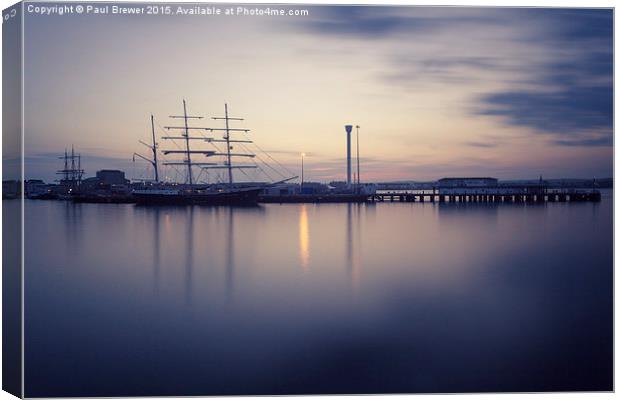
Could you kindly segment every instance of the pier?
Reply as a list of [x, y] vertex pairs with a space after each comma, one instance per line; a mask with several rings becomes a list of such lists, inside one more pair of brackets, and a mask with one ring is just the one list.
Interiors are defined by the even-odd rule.
[[[133, 155], [147, 161], [153, 166], [154, 180], [146, 180], [133, 183], [126, 179], [123, 171], [106, 169], [97, 171], [96, 177], [83, 178], [84, 171], [81, 167], [81, 157], [71, 146], [71, 152], [66, 151], [60, 158], [64, 160], [64, 168], [56, 172], [64, 177], [59, 184], [46, 184], [41, 180], [33, 179], [23, 182], [24, 196], [30, 199], [47, 200], [70, 200], [77, 203], [132, 203], [199, 204], [230, 205], [266, 203], [395, 203], [558, 203], [601, 202], [601, 193], [597, 188], [613, 186], [611, 178], [603, 185], [595, 180], [574, 179], [566, 181], [560, 180], [525, 180], [500, 181], [491, 177], [448, 177], [426, 182], [360, 183], [358, 171], [355, 182], [351, 177], [351, 156], [347, 152], [347, 181], [324, 183], [303, 181], [303, 173], [299, 184], [290, 182], [295, 176], [275, 182], [233, 182], [232, 168], [256, 168], [257, 165], [231, 166], [230, 158], [246, 156], [253, 158], [256, 154], [230, 153], [230, 143], [252, 143], [246, 139], [234, 140], [229, 139], [230, 130], [247, 132], [247, 129], [215, 128], [195, 128], [227, 132], [223, 139], [208, 138], [212, 142], [225, 142], [228, 148], [226, 153], [209, 150], [190, 150], [187, 136], [167, 136], [163, 139], [185, 139], [185, 150], [163, 150], [163, 153], [185, 154], [185, 161], [170, 161], [163, 164], [187, 166], [187, 184], [161, 182], [157, 158], [157, 145], [154, 127], [154, 120], [151, 115], [152, 143], [146, 144], [152, 153], [152, 159], [137, 153]], [[228, 182], [214, 184], [193, 182], [192, 165], [204, 165], [203, 169], [222, 168], [228, 171]], [[226, 156], [229, 161], [221, 165], [191, 161], [191, 154], [219, 155]], [[17, 181], [4, 181], [3, 186], [3, 198], [19, 198], [22, 184]], [[216, 119], [243, 120], [228, 116], [228, 108], [225, 104], [224, 117], [212, 117]], [[353, 125], [346, 125], [347, 147], [350, 147], [350, 135]], [[184, 101], [183, 114], [175, 117], [189, 119]], [[189, 130], [188, 126], [165, 127]]]
[[446, 193], [442, 193], [442, 191], [434, 191], [415, 193], [398, 191], [394, 191], [379, 193], [369, 196], [368, 201], [375, 202], [406, 202], [410, 203], [414, 202], [421, 203], [427, 202], [452, 203], [535, 203], [558, 202], [597, 202], [601, 200], [601, 195], [599, 190], [553, 190], [529, 191], [525, 188], [520, 192], [513, 190], [501, 190], [503, 189], [491, 190], [487, 189], [483, 192], [470, 191], [464, 188], [461, 190], [457, 189], [453, 189]]
[[505, 203], [590, 202], [597, 202], [601, 200], [601, 194], [599, 190], [559, 189], [534, 189], [530, 187], [512, 187], [510, 188], [487, 188], [477, 191], [470, 188], [458, 188], [413, 191], [388, 191], [369, 194], [317, 194], [300, 195], [296, 194], [284, 195], [259, 195], [259, 203], [377, 203], [388, 202], [421, 203]]

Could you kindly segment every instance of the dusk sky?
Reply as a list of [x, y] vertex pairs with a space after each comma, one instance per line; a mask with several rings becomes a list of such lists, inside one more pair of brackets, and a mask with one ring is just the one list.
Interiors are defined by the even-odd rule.
[[[551, 9], [317, 6], [278, 6], [310, 10], [307, 17], [198, 16], [41, 16], [25, 13], [25, 131], [26, 177], [53, 180], [62, 162], [56, 158], [72, 143], [81, 154], [87, 177], [104, 168], [125, 169], [129, 178], [150, 178], [148, 164], [131, 161], [133, 152], [149, 153], [137, 140], [150, 141], [150, 113], [160, 126], [178, 125], [166, 117], [182, 112], [182, 98], [187, 100], [190, 114], [210, 117], [195, 126], [219, 126], [209, 118], [222, 115], [225, 101], [233, 115], [247, 119], [234, 126], [251, 129], [250, 138], [296, 175], [300, 173], [300, 153], [305, 152], [305, 181], [345, 180], [345, 123], [360, 124], [362, 181], [432, 180], [447, 176], [491, 176], [503, 179], [612, 177], [613, 149], [613, 15], [610, 9], [585, 10]], [[169, 169], [164, 175], [182, 180], [183, 176]], [[266, 180], [258, 170], [249, 174], [252, 179]], [[175, 148], [174, 144], [160, 140], [160, 148]]]

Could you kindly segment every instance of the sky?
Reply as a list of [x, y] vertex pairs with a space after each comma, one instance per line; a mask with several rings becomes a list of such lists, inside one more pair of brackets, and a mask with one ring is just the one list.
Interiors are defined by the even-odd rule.
[[[609, 177], [613, 175], [613, 12], [609, 9], [585, 9], [341, 6], [281, 6], [287, 9], [308, 9], [307, 17], [205, 16], [36, 15], [26, 13], [24, 48], [26, 177], [52, 181], [62, 165], [58, 157], [72, 144], [81, 155], [86, 176], [93, 176], [98, 169], [123, 169], [129, 178], [151, 178], [149, 163], [131, 160], [134, 151], [148, 156], [148, 149], [137, 141], [150, 141], [150, 114], [155, 118], [160, 149], [176, 149], [181, 143], [159, 138], [170, 133], [161, 127], [179, 124], [167, 116], [182, 114], [182, 99], [187, 101], [189, 113], [208, 118], [192, 121], [193, 126], [222, 127], [210, 117], [222, 115], [227, 102], [232, 116], [246, 118], [231, 125], [251, 130], [247, 136], [257, 144], [235, 145], [234, 151], [256, 150], [260, 169], [236, 175], [235, 180], [277, 180], [302, 173], [300, 153], [304, 152], [304, 181], [345, 180], [346, 124], [359, 125], [361, 181], [432, 180], [447, 176], [489, 176], [502, 179], [573, 178]], [[185, 181], [183, 169], [168, 167], [163, 174], [169, 180]], [[222, 175], [200, 173], [199, 180], [219, 180]], [[197, 161], [211, 161], [195, 155]]]

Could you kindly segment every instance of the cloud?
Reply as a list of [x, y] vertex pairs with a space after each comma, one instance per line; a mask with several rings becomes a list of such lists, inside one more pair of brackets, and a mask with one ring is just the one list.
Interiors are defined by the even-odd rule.
[[[418, 7], [399, 8], [385, 7], [339, 7], [320, 7], [302, 25], [302, 30], [318, 35], [363, 41], [377, 41], [375, 53], [386, 64], [373, 75], [384, 83], [406, 91], [416, 90], [423, 86], [443, 87], [457, 85], [470, 90], [471, 104], [468, 111], [474, 115], [500, 117], [500, 121], [507, 126], [530, 128], [530, 132], [551, 135], [550, 143], [569, 146], [592, 146], [611, 145], [613, 117], [613, 11], [608, 9], [510, 8], [452, 8]], [[498, 88], [480, 95], [472, 90], [476, 84], [494, 85]], [[608, 138], [597, 137], [604, 130]]]
[[339, 36], [360, 37], [366, 39], [379, 39], [404, 31], [428, 30], [436, 27], [435, 21], [428, 19], [385, 13], [385, 9], [380, 9], [373, 7], [358, 7], [334, 6], [317, 8], [313, 18], [306, 18], [301, 28], [311, 33], [333, 36]]
[[502, 117], [503, 122], [512, 126], [532, 128], [536, 132], [551, 135], [554, 144], [569, 146], [599, 146], [612, 144], [613, 126], [613, 16], [610, 10], [561, 10], [554, 13], [547, 9], [535, 15], [549, 27], [548, 33], [539, 38], [528, 37], [527, 40], [538, 40], [546, 45], [551, 53], [558, 55], [557, 59], [547, 62], [532, 70], [530, 79], [510, 89], [482, 95], [479, 99], [480, 108], [476, 112], [480, 115]]
[[364, 6], [324, 6], [314, 8], [310, 17], [304, 19], [301, 25], [303, 30], [311, 33], [323, 35], [378, 40], [402, 34], [412, 35], [410, 34], [432, 33], [445, 28], [457, 28], [463, 25], [481, 23], [498, 22], [496, 18], [490, 18], [493, 12], [489, 12], [482, 9], [473, 8], [469, 9], [458, 8], [418, 7], [386, 7]]
[[497, 144], [496, 143], [486, 142], [482, 142], [470, 141], [468, 142], [464, 142], [464, 144], [471, 147], [486, 148], [493, 148], [497, 147]]
[[559, 139], [555, 141], [556, 144], [564, 146], [573, 146], [580, 147], [585, 146], [589, 147], [602, 146], [612, 146], [613, 142], [612, 137], [606, 135], [605, 137], [601, 137], [577, 139]]
[[560, 136], [570, 135], [586, 130], [610, 129], [610, 137], [613, 118], [613, 93], [611, 87], [576, 87], [572, 85], [566, 85], [563, 89], [552, 93], [540, 93], [535, 91], [519, 90], [484, 95], [482, 101], [487, 108], [479, 113], [483, 115], [492, 115], [504, 117], [505, 121], [511, 125], [531, 127], [535, 130]]
[[394, 68], [390, 71], [380, 74], [380, 78], [389, 84], [409, 86], [413, 84], [417, 86], [424, 84], [466, 84], [487, 79], [489, 72], [510, 72], [515, 67], [508, 65], [501, 57], [475, 55], [471, 56], [435, 55], [428, 56], [412, 53], [394, 55], [391, 59], [391, 63]]

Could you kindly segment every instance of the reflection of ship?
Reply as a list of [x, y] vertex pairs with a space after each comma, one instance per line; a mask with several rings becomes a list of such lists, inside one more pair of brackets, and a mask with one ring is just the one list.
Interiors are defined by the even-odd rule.
[[[261, 185], [245, 186], [235, 186], [233, 182], [233, 170], [256, 168], [256, 165], [233, 165], [233, 159], [239, 157], [254, 158], [255, 154], [245, 153], [232, 153], [233, 147], [230, 143], [253, 143], [249, 140], [232, 139], [231, 134], [238, 132], [248, 133], [248, 129], [230, 128], [230, 121], [240, 121], [244, 119], [229, 116], [226, 104], [224, 117], [212, 117], [213, 120], [222, 120], [226, 123], [224, 128], [213, 128], [189, 126], [188, 120], [202, 119], [202, 116], [194, 116], [188, 115], [185, 99], [183, 101], [183, 114], [170, 117], [183, 120], [183, 126], [169, 126], [164, 128], [171, 130], [181, 130], [181, 134], [177, 136], [165, 136], [161, 139], [184, 141], [183, 148], [171, 150], [162, 150], [163, 155], [183, 155], [183, 160], [163, 162], [164, 165], [180, 165], [186, 167], [187, 175], [187, 185], [171, 185], [158, 182], [157, 145], [153, 128], [153, 143], [149, 146], [154, 154], [152, 160], [137, 154], [136, 155], [148, 161], [153, 165], [155, 172], [155, 182], [147, 184], [142, 188], [132, 191], [136, 202], [144, 204], [180, 204], [251, 205], [258, 203], [258, 195], [263, 189]], [[194, 183], [193, 167], [197, 167], [204, 171], [215, 169], [223, 169], [227, 171], [227, 184], [198, 185]], [[190, 131], [202, 131], [214, 132], [223, 131], [224, 137], [218, 138], [199, 136], [191, 136]], [[208, 158], [220, 156], [224, 158], [224, 162], [197, 162], [191, 159], [193, 155], [202, 155]], [[191, 149], [190, 142], [198, 140], [208, 143], [214, 149]], [[217, 147], [216, 143], [224, 143], [226, 147], [225, 151], [220, 151]]]

